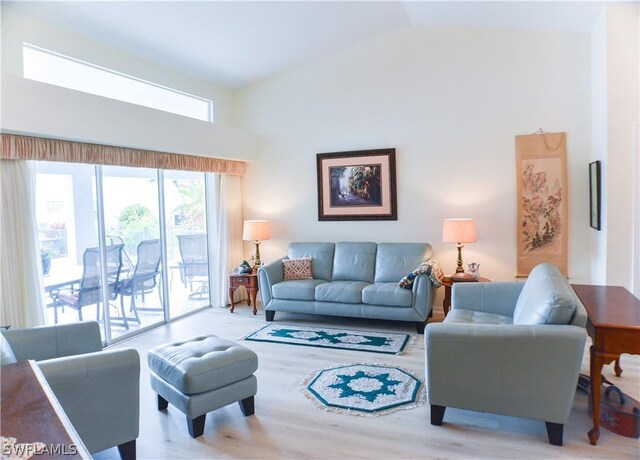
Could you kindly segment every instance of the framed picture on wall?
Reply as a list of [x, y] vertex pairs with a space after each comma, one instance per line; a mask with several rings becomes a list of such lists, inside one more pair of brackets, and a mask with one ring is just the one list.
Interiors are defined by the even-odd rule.
[[601, 168], [600, 161], [593, 161], [589, 165], [590, 202], [590, 226], [597, 230], [601, 230]]
[[568, 221], [566, 132], [545, 132], [541, 131], [533, 134], [516, 136], [516, 179], [518, 211], [517, 228], [517, 277], [527, 277], [533, 267], [543, 262], [552, 263], [566, 276], [568, 271]]
[[317, 154], [318, 217], [319, 221], [393, 220], [397, 220], [397, 207], [395, 161], [395, 149], [386, 149], [325, 153]]

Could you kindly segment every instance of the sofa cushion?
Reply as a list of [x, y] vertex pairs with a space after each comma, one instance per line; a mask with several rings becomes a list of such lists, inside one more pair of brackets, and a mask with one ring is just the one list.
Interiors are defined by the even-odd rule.
[[410, 307], [412, 304], [412, 292], [409, 290], [401, 288], [395, 283], [375, 283], [365, 287], [362, 292], [362, 302], [366, 304], [373, 305], [404, 307]]
[[308, 300], [312, 301], [315, 300], [315, 289], [319, 284], [327, 283], [323, 280], [310, 279], [312, 280], [290, 280], [277, 283], [272, 286], [272, 296], [277, 299], [296, 300]]
[[447, 315], [444, 321], [446, 323], [480, 324], [493, 325], [509, 325], [513, 324], [513, 317], [491, 313], [468, 310], [460, 309], [452, 309]]
[[289, 245], [288, 252], [289, 259], [302, 258], [312, 258], [312, 274], [314, 279], [321, 279], [327, 281], [331, 280], [335, 245], [334, 243], [304, 242], [294, 242]]
[[362, 291], [369, 283], [358, 281], [333, 281], [318, 285], [315, 290], [315, 300], [318, 301], [337, 302], [357, 304], [362, 303]]
[[374, 278], [375, 260], [377, 244], [365, 242], [338, 242], [335, 247], [335, 254], [333, 264], [333, 268], [332, 281], [363, 281], [368, 283], [372, 283]]
[[569, 324], [576, 308], [576, 302], [575, 295], [568, 282], [554, 265], [545, 263], [537, 266], [532, 269], [522, 289], [514, 310], [513, 324]]
[[283, 269], [283, 274], [284, 280], [312, 279], [312, 258], [301, 258], [299, 259], [282, 259]]
[[375, 283], [398, 282], [408, 273], [410, 273], [423, 262], [427, 260], [431, 257], [432, 251], [431, 246], [426, 243], [378, 243], [375, 263]]

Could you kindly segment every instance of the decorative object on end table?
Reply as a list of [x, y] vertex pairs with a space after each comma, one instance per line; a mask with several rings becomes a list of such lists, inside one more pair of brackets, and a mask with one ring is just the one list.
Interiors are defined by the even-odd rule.
[[316, 406], [328, 411], [368, 417], [387, 414], [399, 410], [414, 408], [425, 403], [424, 383], [407, 370], [382, 364], [362, 363], [360, 364], [344, 364], [312, 372], [303, 383], [303, 391], [306, 397], [314, 402]]
[[245, 260], [243, 260], [242, 263], [237, 266], [233, 268], [233, 274], [243, 274], [252, 273], [253, 270], [249, 263]]
[[444, 219], [443, 226], [443, 242], [453, 243], [457, 244], [458, 255], [456, 273], [450, 277], [456, 281], [474, 281], [475, 279], [473, 275], [464, 272], [462, 254], [463, 243], [470, 243], [476, 241], [476, 225], [474, 220], [469, 218], [450, 218]]
[[320, 221], [339, 220], [345, 221], [368, 220], [397, 220], [395, 161], [395, 148], [317, 154], [318, 218]]
[[601, 187], [600, 183], [601, 179], [601, 172], [600, 161], [594, 161], [589, 164], [589, 174], [590, 196], [590, 226], [597, 230], [601, 230], [601, 221], [600, 217], [601, 211]]
[[254, 256], [252, 256], [253, 268], [256, 271], [262, 264], [260, 257], [259, 246], [261, 241], [270, 240], [270, 231], [269, 222], [265, 220], [245, 220], [243, 228], [243, 241], [253, 241], [255, 245], [256, 251]]
[[472, 262], [468, 264], [468, 271], [477, 281], [480, 277], [480, 264], [478, 263]]

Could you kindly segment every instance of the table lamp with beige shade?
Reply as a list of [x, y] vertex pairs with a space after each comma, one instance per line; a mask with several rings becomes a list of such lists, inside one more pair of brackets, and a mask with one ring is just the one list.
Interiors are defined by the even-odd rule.
[[245, 220], [243, 228], [243, 241], [253, 241], [255, 245], [256, 250], [253, 263], [253, 269], [256, 270], [262, 265], [260, 258], [259, 246], [261, 241], [270, 240], [270, 233], [269, 222], [265, 220]]
[[455, 282], [464, 281], [477, 281], [473, 275], [464, 272], [462, 256], [462, 251], [463, 243], [470, 243], [476, 241], [476, 225], [474, 219], [468, 218], [446, 218], [443, 223], [443, 242], [452, 243], [457, 243], [458, 255], [456, 273], [450, 277]]

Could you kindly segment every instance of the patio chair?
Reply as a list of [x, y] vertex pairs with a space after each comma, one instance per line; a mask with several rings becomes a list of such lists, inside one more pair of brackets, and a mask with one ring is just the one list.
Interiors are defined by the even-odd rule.
[[[138, 244], [137, 251], [137, 259], [133, 273], [130, 277], [121, 280], [116, 287], [116, 293], [121, 295], [121, 309], [122, 317], [113, 317], [111, 319], [122, 320], [125, 327], [128, 329], [128, 320], [132, 320], [140, 324], [140, 319], [137, 311], [156, 311], [163, 312], [162, 301], [162, 292], [159, 288], [160, 303], [160, 307], [140, 307], [136, 305], [136, 296], [141, 295], [143, 304], [145, 301], [145, 294], [152, 292], [158, 285], [157, 278], [160, 273], [161, 255], [161, 247], [159, 239], [143, 240]], [[134, 318], [127, 317], [124, 308], [124, 296], [131, 296], [130, 311], [134, 313]]]
[[[209, 290], [207, 243], [207, 238], [206, 234], [186, 234], [184, 235], [178, 235], [179, 251], [182, 259], [179, 263], [181, 279], [185, 286], [189, 285], [190, 292], [189, 299], [201, 299], [208, 298]], [[200, 283], [196, 290], [193, 289], [193, 283]]]
[[115, 235], [106, 235], [110, 240], [111, 244], [114, 245], [120, 244], [123, 246], [122, 255], [122, 269], [123, 273], [127, 271], [130, 271], [134, 269], [134, 265], [124, 246], [125, 246], [124, 241], [121, 236]]
[[[70, 289], [61, 289], [51, 293], [55, 308], [68, 306], [78, 311], [78, 320], [83, 322], [82, 308], [89, 305], [96, 305], [96, 320], [100, 321], [100, 310], [102, 302], [100, 249], [96, 247], [86, 249], [83, 255], [83, 272], [78, 288], [74, 288], [74, 284], [70, 282]], [[122, 251], [123, 245], [118, 244], [106, 247], [107, 271], [109, 291], [109, 299], [114, 300], [116, 296], [115, 287], [118, 283], [122, 267]]]

